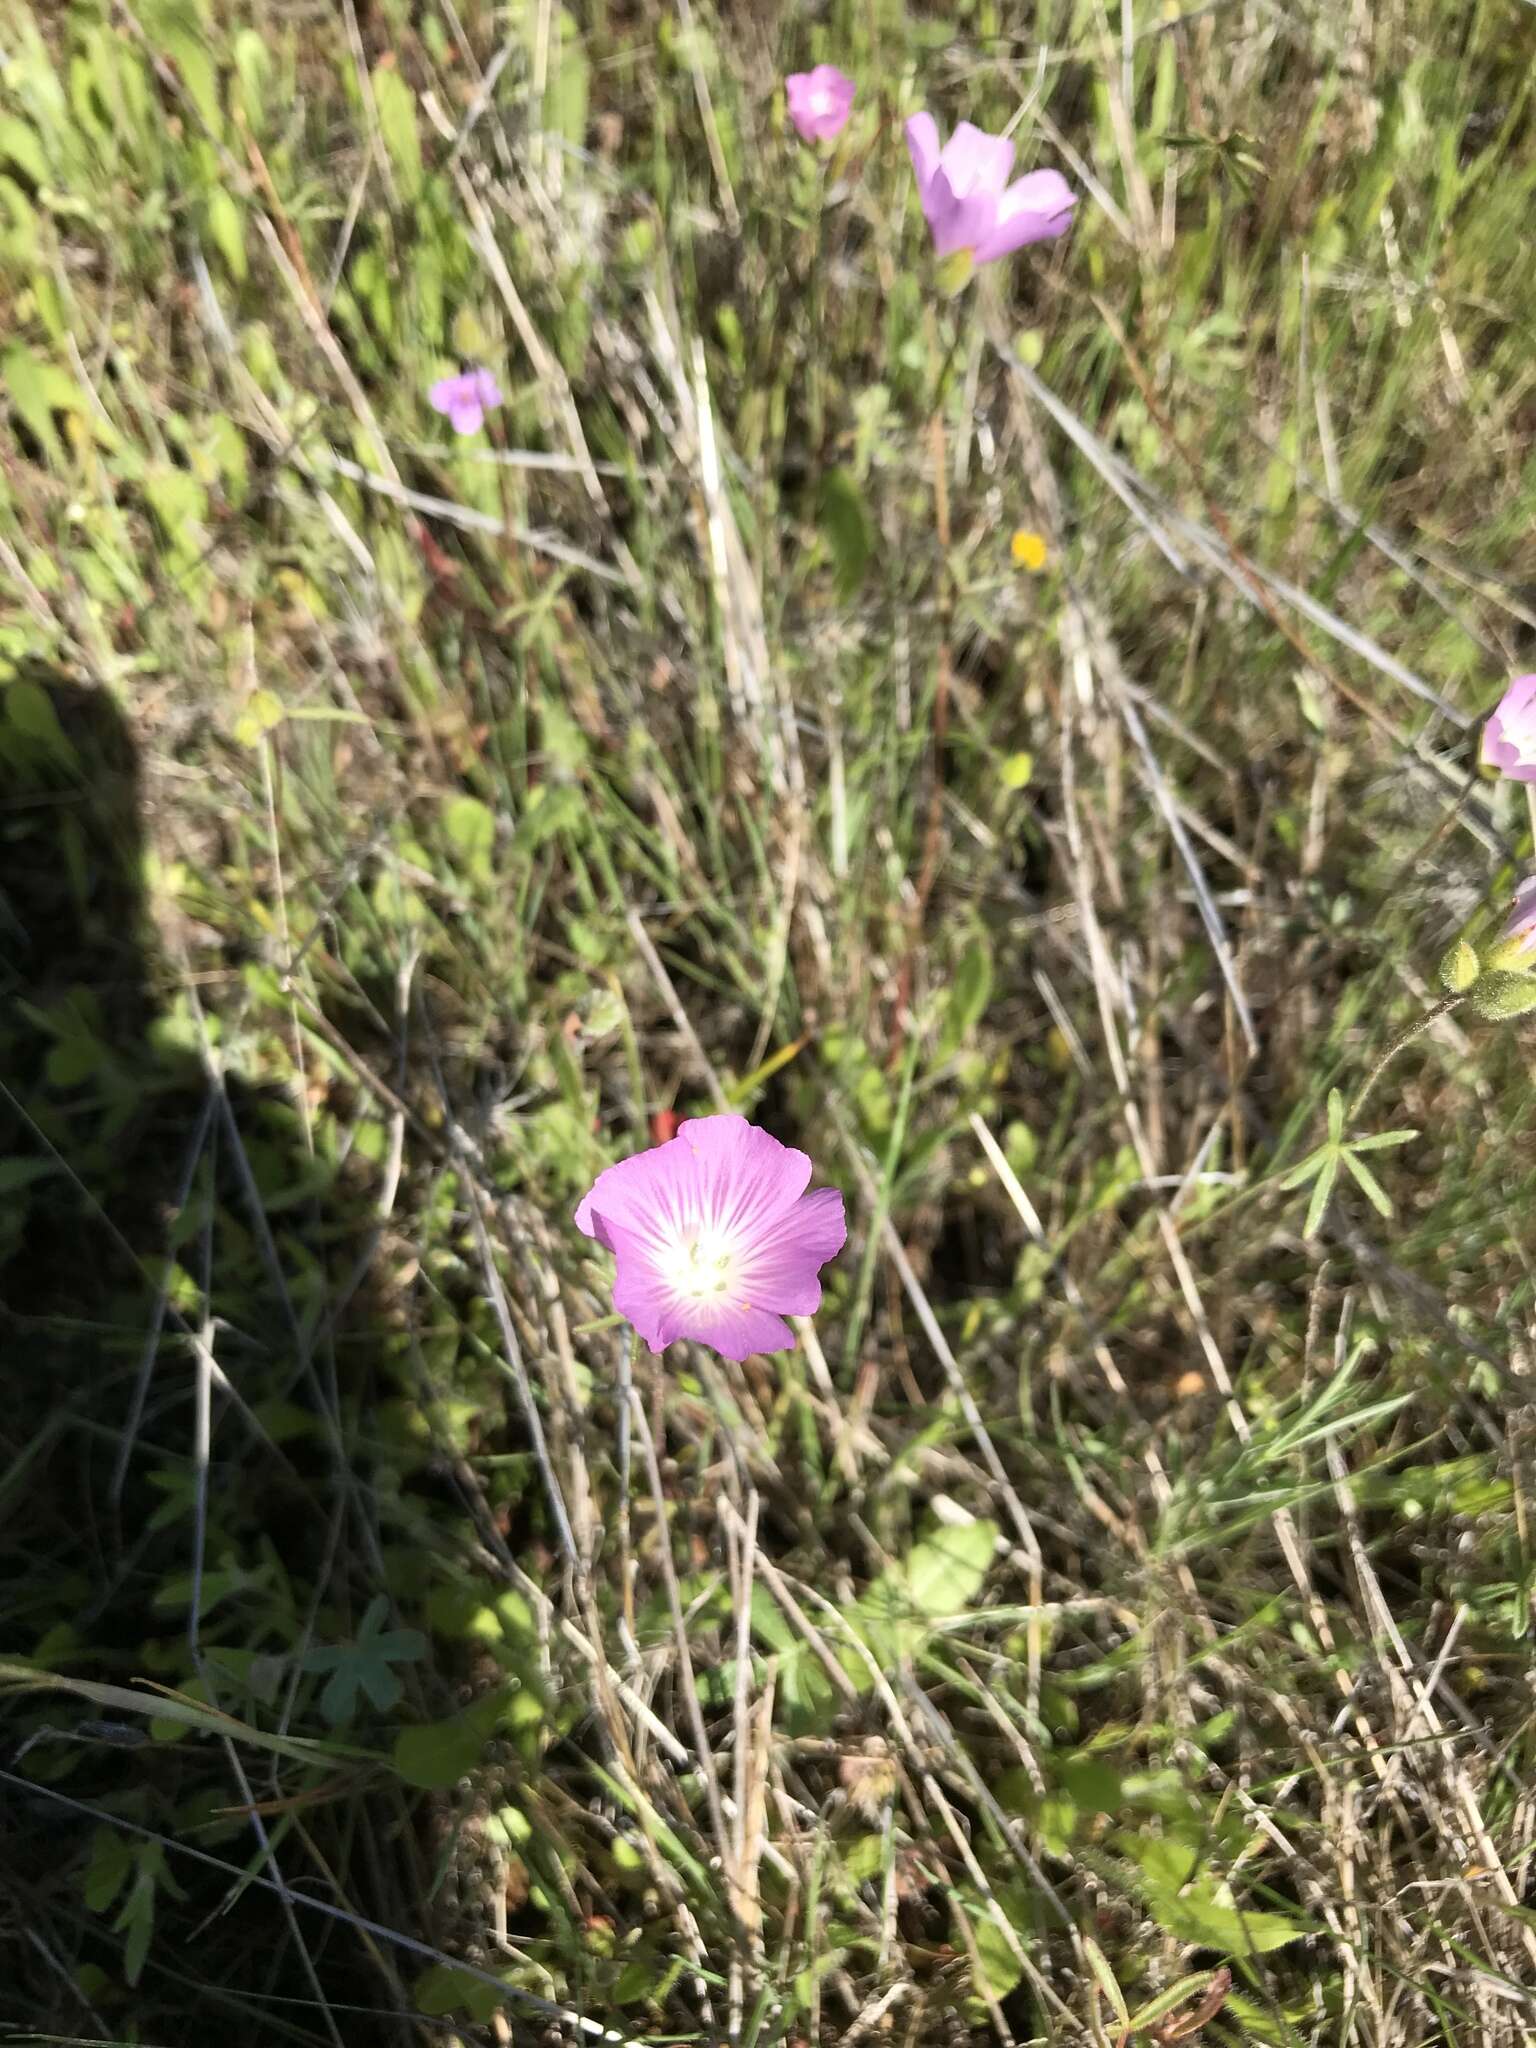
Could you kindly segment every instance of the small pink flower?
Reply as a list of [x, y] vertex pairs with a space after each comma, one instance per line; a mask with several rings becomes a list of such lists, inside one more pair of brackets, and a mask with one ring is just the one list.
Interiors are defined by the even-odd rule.
[[631, 1322], [655, 1354], [680, 1337], [704, 1343], [734, 1362], [756, 1353], [792, 1348], [795, 1339], [783, 1316], [813, 1314], [821, 1303], [819, 1268], [841, 1249], [847, 1236], [842, 1193], [830, 1188], [806, 1194], [813, 1162], [737, 1114], [682, 1121], [675, 1137], [603, 1171], [575, 1211], [576, 1226], [615, 1254], [614, 1309]]
[[1514, 679], [1485, 725], [1482, 738], [1481, 757], [1483, 763], [1520, 782], [1536, 783], [1536, 674], [1524, 674]]
[[1012, 140], [987, 134], [969, 122], [962, 122], [942, 149], [933, 116], [922, 111], [907, 121], [906, 135], [918, 185], [921, 206], [933, 235], [935, 251], [942, 258], [967, 250], [976, 264], [993, 261], [1027, 244], [1060, 236], [1070, 225], [1077, 198], [1060, 173], [1051, 169], [1036, 170], [1009, 184], [1015, 154]]
[[483, 368], [437, 380], [430, 388], [429, 401], [435, 411], [447, 417], [456, 433], [466, 436], [475, 432], [482, 426], [486, 411], [502, 403], [503, 395], [493, 375]]
[[1502, 932], [1497, 965], [1503, 968], [1529, 965], [1528, 957], [1536, 948], [1536, 875], [1532, 875], [1522, 883], [1516, 893], [1512, 910]]
[[856, 90], [854, 81], [836, 67], [821, 63], [809, 72], [787, 75], [785, 85], [789, 117], [801, 138], [808, 142], [832, 139], [839, 134], [847, 122]]

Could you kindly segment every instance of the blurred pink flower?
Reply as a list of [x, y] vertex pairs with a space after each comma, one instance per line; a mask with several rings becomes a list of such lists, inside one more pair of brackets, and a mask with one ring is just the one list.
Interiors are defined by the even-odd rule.
[[1536, 875], [1532, 875], [1521, 884], [1516, 893], [1511, 913], [1503, 929], [1497, 965], [1503, 969], [1528, 964], [1528, 957], [1536, 948]]
[[493, 375], [485, 369], [476, 369], [438, 380], [430, 388], [429, 401], [435, 411], [447, 417], [456, 433], [466, 435], [476, 432], [482, 425], [486, 411], [502, 403], [503, 395]]
[[787, 75], [785, 85], [789, 117], [801, 138], [807, 142], [832, 139], [839, 134], [847, 122], [856, 90], [854, 81], [835, 66], [821, 63], [809, 72]]
[[906, 135], [918, 185], [920, 201], [941, 259], [967, 250], [976, 264], [993, 261], [1027, 244], [1060, 236], [1070, 226], [1076, 196], [1060, 173], [1051, 169], [1036, 170], [1009, 184], [1015, 154], [1012, 140], [987, 134], [969, 122], [962, 122], [942, 149], [933, 116], [922, 111], [907, 121]]
[[1526, 783], [1536, 782], [1536, 674], [1524, 674], [1514, 679], [1484, 726], [1480, 756], [1484, 764], [1495, 768], [1508, 777]]
[[657, 1354], [679, 1337], [702, 1342], [734, 1362], [759, 1352], [793, 1348], [794, 1337], [783, 1316], [813, 1314], [821, 1303], [820, 1267], [841, 1249], [847, 1237], [843, 1198], [834, 1188], [806, 1193], [813, 1162], [737, 1114], [682, 1121], [675, 1137], [603, 1171], [575, 1211], [576, 1226], [616, 1255], [613, 1305]]

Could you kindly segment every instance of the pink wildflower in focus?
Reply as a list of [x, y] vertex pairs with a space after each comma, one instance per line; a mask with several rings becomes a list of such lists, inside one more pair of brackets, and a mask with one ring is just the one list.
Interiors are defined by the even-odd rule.
[[676, 1137], [601, 1172], [575, 1212], [576, 1226], [615, 1254], [614, 1306], [657, 1354], [680, 1337], [704, 1343], [734, 1362], [760, 1352], [793, 1348], [794, 1337], [783, 1316], [813, 1314], [821, 1303], [820, 1267], [841, 1249], [847, 1236], [842, 1193], [828, 1188], [806, 1194], [813, 1162], [737, 1114], [682, 1121]]
[[482, 425], [486, 411], [502, 403], [503, 395], [493, 375], [485, 369], [477, 369], [438, 380], [430, 388], [429, 401], [435, 411], [447, 417], [456, 433], [466, 435], [476, 432]]
[[1483, 763], [1520, 782], [1536, 783], [1536, 674], [1526, 674], [1515, 678], [1489, 718], [1483, 730], [1481, 757]]
[[789, 117], [801, 138], [808, 142], [832, 139], [839, 134], [847, 122], [856, 90], [854, 81], [835, 66], [822, 63], [809, 72], [786, 76], [785, 85]]
[[1035, 170], [1010, 184], [1015, 151], [1011, 140], [987, 134], [969, 122], [962, 122], [942, 149], [933, 116], [921, 111], [906, 123], [906, 136], [917, 180], [922, 209], [932, 232], [936, 254], [943, 259], [967, 251], [976, 265], [993, 261], [1031, 243], [1058, 237], [1070, 226], [1076, 196], [1060, 173], [1050, 169]]

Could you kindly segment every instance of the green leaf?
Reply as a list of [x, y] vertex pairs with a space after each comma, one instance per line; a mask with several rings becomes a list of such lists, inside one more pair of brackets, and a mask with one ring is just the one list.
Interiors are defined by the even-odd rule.
[[1311, 1153], [1281, 1179], [1279, 1186], [1281, 1192], [1294, 1191], [1319, 1174], [1331, 1156], [1330, 1148], [1324, 1146]]
[[585, 139], [588, 115], [589, 63], [584, 46], [582, 24], [564, 7], [557, 16], [557, 30], [545, 98], [544, 115], [546, 130], [560, 135], [574, 148], [580, 148]]
[[0, 1691], [65, 1692], [113, 1713], [124, 1712], [234, 1740], [309, 1764], [321, 1764], [336, 1757], [373, 1758], [370, 1751], [340, 1744], [272, 1734], [190, 1700], [170, 1698], [154, 1690], [139, 1691], [100, 1682], [78, 1679], [12, 1662], [0, 1660]]
[[207, 35], [199, 26], [190, 24], [171, 28], [165, 32], [165, 50], [175, 63], [184, 90], [214, 140], [222, 139], [223, 127], [217, 69], [210, 51]]
[[979, 932], [968, 943], [962, 955], [951, 986], [939, 1046], [939, 1058], [948, 1058], [961, 1047], [985, 1014], [993, 986], [993, 964], [990, 944]]
[[478, 1766], [484, 1747], [485, 1735], [467, 1715], [448, 1720], [405, 1728], [397, 1737], [393, 1751], [395, 1769], [405, 1782], [422, 1790], [445, 1791]]
[[31, 435], [39, 444], [48, 460], [58, 467], [62, 462], [62, 451], [54, 425], [50, 385], [45, 373], [47, 367], [27, 345], [18, 342], [9, 347], [0, 361], [0, 373], [9, 402]]
[[1167, 1986], [1129, 2016], [1125, 2023], [1132, 2032], [1143, 2031], [1181, 2006], [1192, 2002], [1206, 1991], [1217, 1975], [1216, 1971], [1206, 1970], [1189, 1974]]
[[1329, 1139], [1336, 1145], [1342, 1139], [1344, 1124], [1344, 1101], [1339, 1089], [1330, 1089], [1327, 1100], [1327, 1122]]
[[9, 177], [0, 176], [0, 204], [9, 220], [9, 227], [0, 237], [0, 253], [18, 265], [33, 263], [37, 257], [37, 214], [30, 201], [18, 183]]
[[590, 817], [589, 807], [580, 789], [572, 783], [538, 784], [529, 792], [526, 809], [516, 831], [514, 843], [518, 851], [532, 851], [563, 830], [577, 832], [584, 828]]
[[35, 1181], [61, 1170], [52, 1160], [15, 1157], [0, 1160], [0, 1198], [12, 1194]]
[[101, 1069], [104, 1058], [103, 1048], [89, 1035], [80, 1034], [60, 1039], [46, 1054], [45, 1073], [50, 1086], [63, 1089], [74, 1087], [89, 1079]]
[[1400, 1146], [1419, 1136], [1418, 1128], [1400, 1128], [1381, 1133], [1350, 1139], [1350, 1149], [1357, 1153], [1377, 1150]]
[[442, 820], [445, 834], [458, 856], [462, 872], [476, 881], [489, 879], [496, 834], [496, 817], [489, 807], [475, 796], [464, 794], [451, 798], [444, 806]]
[[417, 2010], [426, 2015], [444, 2017], [459, 2013], [482, 2025], [489, 2022], [504, 2001], [495, 1988], [461, 1968], [446, 1964], [435, 1964], [415, 1979], [413, 1994]]
[[1336, 1181], [1338, 1170], [1338, 1154], [1330, 1151], [1325, 1157], [1314, 1187], [1304, 1227], [1304, 1235], [1308, 1237], [1316, 1235], [1324, 1216]]
[[818, 511], [818, 524], [832, 558], [840, 598], [846, 603], [859, 591], [874, 550], [873, 526], [862, 493], [850, 472], [838, 467], [827, 472], [821, 482]]
[[83, 1894], [86, 1904], [92, 1911], [103, 1912], [109, 1908], [119, 1893], [132, 1868], [133, 1856], [128, 1842], [114, 1828], [100, 1825], [93, 1833], [90, 1859], [84, 1879]]
[[127, 1893], [123, 1906], [114, 1924], [114, 1931], [126, 1933], [123, 1961], [124, 1979], [130, 1987], [136, 1987], [143, 1970], [153, 1932], [155, 1896], [154, 1865], [140, 1857], [139, 1867]]
[[241, 210], [233, 195], [225, 187], [217, 187], [208, 195], [206, 211], [207, 231], [231, 276], [238, 282], [243, 281], [248, 271]]
[[3, 686], [0, 702], [6, 723], [61, 763], [73, 763], [76, 752], [62, 729], [51, 695], [41, 684], [25, 678], [18, 678]]
[[1123, 1993], [1106, 1956], [1090, 1935], [1081, 1936], [1083, 1949], [1091, 1971], [1101, 1990], [1108, 1999], [1119, 2023], [1124, 2028], [1128, 2023], [1128, 2011]]
[[[987, 1519], [952, 1526], [941, 1525], [882, 1575], [850, 1612], [847, 1620], [878, 1664], [917, 1655], [933, 1633], [933, 1624], [965, 1615], [979, 1593], [996, 1544], [997, 1525]], [[861, 1692], [871, 1683], [866, 1657], [850, 1647], [842, 1662]]]
[[304, 1655], [303, 1668], [312, 1672], [329, 1671], [332, 1675], [322, 1694], [321, 1709], [333, 1726], [352, 1718], [360, 1692], [381, 1712], [393, 1708], [403, 1695], [403, 1684], [391, 1667], [395, 1663], [420, 1661], [428, 1652], [425, 1637], [415, 1629], [383, 1630], [381, 1625], [387, 1613], [388, 1603], [382, 1594], [370, 1603], [353, 1644], [317, 1647]]
[[1354, 1156], [1353, 1150], [1347, 1150], [1342, 1154], [1344, 1163], [1378, 1213], [1389, 1218], [1393, 1212], [1393, 1204], [1372, 1171]]
[[271, 67], [271, 57], [266, 38], [253, 29], [244, 27], [233, 39], [233, 56], [241, 107], [252, 130], [259, 133], [265, 125], [265, 90]]
[[382, 137], [402, 196], [409, 201], [418, 197], [423, 181], [423, 164], [414, 93], [395, 67], [381, 63], [372, 73], [372, 86]]
[[[1013, 1991], [1023, 1975], [1023, 1966], [992, 1904], [978, 1892], [970, 1888], [963, 1888], [954, 1894], [954, 1905], [968, 1921], [975, 1950], [975, 1967], [980, 1981], [976, 1988], [994, 2001], [1000, 2001]], [[1027, 1948], [1027, 1942], [1019, 1935], [1018, 1947]]]
[[243, 746], [256, 747], [264, 736], [282, 722], [286, 710], [282, 701], [273, 691], [259, 687], [251, 696], [245, 707], [235, 721], [233, 730], [235, 739]]
[[1200, 1864], [1204, 1847], [1170, 1836], [1155, 1837], [1120, 1834], [1115, 1845], [1139, 1867], [1137, 1887], [1156, 1923], [1175, 1939], [1237, 1957], [1265, 1954], [1311, 1933], [1310, 1927], [1277, 1914], [1243, 1910], [1230, 1901], [1228, 1890], [1216, 1873]]
[[207, 502], [205, 490], [188, 471], [166, 465], [147, 470], [142, 485], [145, 497], [169, 541], [174, 545], [195, 549], [200, 543], [197, 531], [206, 516]]
[[17, 116], [8, 114], [0, 117], [0, 158], [13, 164], [38, 188], [50, 183], [48, 167], [41, 144], [34, 130]]

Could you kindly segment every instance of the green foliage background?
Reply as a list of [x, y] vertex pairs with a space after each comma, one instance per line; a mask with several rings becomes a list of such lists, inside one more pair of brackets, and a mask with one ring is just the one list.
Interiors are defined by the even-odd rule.
[[[834, 0], [822, 10], [606, 1], [7, 5], [0, 44], [0, 1436], [0, 2016], [23, 2037], [149, 2042], [499, 2039], [548, 2025], [590, 2039], [1156, 2041], [1496, 2042], [1529, 2031], [1532, 1133], [1527, 1027], [1450, 1012], [1402, 1051], [1347, 1132], [1342, 1108], [1436, 999], [1435, 965], [1460, 931], [1491, 926], [1531, 851], [1520, 791], [1477, 776], [1476, 725], [1531, 648], [1536, 14], [1503, 0], [1348, 8]], [[814, 1329], [782, 1360], [634, 1357], [608, 1314], [605, 1262], [567, 1220], [594, 1171], [649, 1138], [657, 1112], [730, 1105], [808, 1147], [854, 1227]], [[1002, 128], [1083, 192], [1072, 235], [939, 295], [900, 130], [917, 106]], [[781, 74], [823, 58], [860, 80], [846, 136], [817, 154], [785, 128]], [[486, 363], [508, 395], [481, 435], [458, 441], [425, 404], [432, 379]]]

